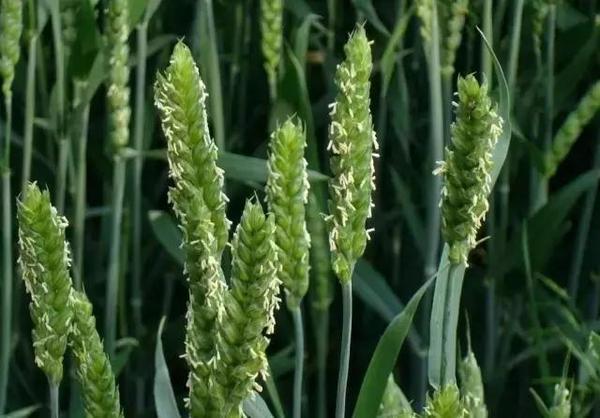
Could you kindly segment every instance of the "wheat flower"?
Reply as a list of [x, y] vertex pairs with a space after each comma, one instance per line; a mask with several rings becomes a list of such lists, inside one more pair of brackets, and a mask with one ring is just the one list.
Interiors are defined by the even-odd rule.
[[23, 11], [23, 0], [0, 0], [0, 75], [2, 78], [2, 90], [6, 102], [10, 102], [12, 97], [12, 83], [14, 79], [15, 71], [15, 66], [19, 60], [20, 52], [20, 47], [19, 43], [23, 29], [22, 15]]
[[450, 247], [449, 259], [452, 264], [467, 263], [468, 252], [476, 245], [477, 232], [488, 209], [488, 197], [491, 185], [492, 153], [502, 129], [502, 120], [497, 114], [488, 93], [487, 83], [480, 84], [472, 74], [464, 78], [458, 77], [458, 103], [454, 104], [456, 108], [456, 120], [451, 127], [452, 137], [451, 145], [447, 147], [445, 159], [434, 173], [443, 175], [444, 181], [441, 204], [442, 214], [442, 235]]
[[481, 371], [473, 352], [469, 349], [468, 354], [459, 362], [458, 372], [460, 377], [461, 385], [460, 390], [464, 400], [465, 409], [469, 412], [469, 418], [487, 418], [488, 415], [485, 403], [483, 381], [482, 383]]
[[448, 385], [443, 388], [435, 392], [432, 397], [428, 397], [422, 416], [424, 418], [465, 418], [470, 417], [463, 405], [458, 388], [454, 385]]
[[168, 67], [163, 74], [159, 74], [155, 86], [155, 103], [161, 117], [163, 131], [167, 139], [170, 174], [176, 185], [169, 193], [175, 212], [184, 217], [187, 209], [181, 206], [179, 201], [189, 199], [185, 197], [201, 191], [203, 199], [210, 213], [210, 218], [213, 224], [216, 242], [215, 253], [218, 260], [228, 240], [229, 222], [226, 217], [226, 206], [227, 198], [223, 192], [223, 172], [217, 165], [217, 148], [209, 133], [206, 108], [207, 93], [189, 49], [180, 41], [175, 47]]
[[129, 141], [129, 124], [131, 111], [129, 103], [130, 91], [128, 86], [129, 76], [129, 48], [128, 44], [129, 24], [128, 2], [124, 0], [109, 0], [106, 19], [107, 25], [105, 32], [106, 42], [108, 49], [108, 89], [107, 94], [110, 119], [110, 134], [112, 145], [117, 149], [126, 146]]
[[232, 246], [231, 288], [227, 294], [224, 305], [225, 312], [220, 330], [219, 353], [220, 357], [217, 363], [217, 377], [227, 403], [223, 416], [239, 416], [242, 401], [254, 390], [260, 390], [260, 386], [256, 381], [257, 376], [266, 373], [267, 362], [265, 350], [269, 342], [267, 335], [273, 332], [275, 323], [273, 315], [278, 303], [279, 281], [277, 277], [277, 253], [274, 241], [275, 227], [273, 217], [265, 215], [259, 203], [248, 201], [245, 206], [242, 217], [234, 235]]
[[72, 348], [77, 370], [76, 374], [81, 386], [86, 417], [91, 418], [122, 418], [123, 416], [120, 405], [119, 396], [110, 362], [103, 349], [103, 345], [96, 329], [96, 322], [91, 304], [84, 294], [73, 290], [70, 301], [73, 309], [73, 328], [70, 338], [70, 344]]
[[585, 127], [593, 118], [600, 108], [600, 81], [598, 79], [586, 93], [577, 106], [567, 117], [565, 121], [559, 129], [554, 138], [551, 150], [545, 155], [545, 173], [547, 178], [554, 175], [558, 167], [567, 155], [577, 139]]
[[306, 222], [306, 207], [309, 187], [307, 172], [307, 163], [303, 156], [306, 145], [306, 136], [303, 128], [289, 119], [272, 134], [269, 147], [268, 169], [269, 173], [266, 188], [266, 193], [270, 211], [274, 217], [276, 228], [275, 240], [278, 251], [278, 259], [281, 269], [279, 276], [286, 290], [286, 300], [289, 307], [293, 309], [298, 307], [308, 288], [309, 260], [310, 238], [307, 231]]
[[276, 97], [276, 89], [280, 63], [281, 59], [283, 38], [283, 0], [261, 0], [260, 5], [261, 9], [260, 24], [262, 36], [261, 41], [261, 46], [264, 59], [264, 67], [269, 81], [270, 93], [272, 98]]
[[58, 385], [63, 378], [63, 359], [71, 326], [72, 310], [69, 302], [72, 290], [69, 269], [71, 260], [68, 246], [65, 240], [66, 219], [58, 214], [55, 208], [51, 205], [49, 193], [40, 191], [35, 183], [30, 183], [26, 188], [18, 204], [19, 237], [18, 241], [20, 253], [19, 262], [26, 289], [31, 298], [30, 313], [33, 324], [32, 336], [36, 363], [44, 372], [52, 384]]
[[350, 282], [354, 265], [365, 249], [368, 236], [365, 223], [371, 215], [372, 203], [372, 192], [375, 186], [374, 181], [373, 148], [378, 149], [370, 111], [370, 77], [372, 66], [371, 49], [363, 26], [358, 26], [344, 47], [346, 58], [336, 69], [335, 82], [338, 89], [336, 100], [331, 106], [331, 121], [329, 129], [329, 143], [328, 147], [332, 154], [330, 164], [333, 177], [329, 183], [330, 194], [328, 223], [330, 232], [329, 240], [332, 256], [333, 269], [342, 283]]

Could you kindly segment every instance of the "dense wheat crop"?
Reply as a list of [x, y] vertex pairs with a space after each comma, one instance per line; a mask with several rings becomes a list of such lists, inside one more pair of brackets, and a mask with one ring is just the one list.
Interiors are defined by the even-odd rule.
[[600, 147], [600, 1], [591, 0], [0, 0], [0, 140], [1, 208], [0, 237], [0, 417], [334, 418], [600, 418]]

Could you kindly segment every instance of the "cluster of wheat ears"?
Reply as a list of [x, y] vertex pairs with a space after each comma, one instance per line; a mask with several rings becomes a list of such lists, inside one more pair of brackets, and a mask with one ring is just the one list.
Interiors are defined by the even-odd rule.
[[[191, 417], [240, 417], [248, 414], [243, 405], [262, 391], [260, 382], [268, 372], [266, 350], [276, 325], [274, 314], [283, 299], [294, 323], [296, 355], [294, 389], [294, 418], [301, 418], [304, 351], [303, 299], [308, 289], [311, 243], [306, 220], [314, 212], [305, 157], [306, 137], [304, 123], [297, 115], [286, 120], [273, 131], [269, 140], [265, 205], [255, 196], [248, 199], [231, 239], [223, 172], [218, 165], [218, 147], [210, 132], [207, 111], [207, 90], [185, 40], [174, 46], [168, 67], [156, 76], [154, 101], [166, 140], [170, 179], [169, 200], [182, 232], [188, 293], [184, 358], [189, 371], [186, 407]], [[451, 139], [431, 178], [440, 182], [441, 235], [446, 244], [436, 274], [421, 288], [418, 298], [435, 280], [429, 354], [429, 381], [432, 391], [423, 410], [415, 412], [390, 375], [374, 414], [380, 417], [487, 418], [481, 373], [472, 351], [457, 364], [456, 332], [461, 288], [470, 252], [477, 244], [477, 234], [489, 208], [488, 198], [503, 161], [500, 149], [506, 149], [505, 123], [489, 94], [487, 83], [470, 74], [456, 79], [455, 121], [451, 124]], [[72, 354], [88, 417], [122, 417], [123, 413], [110, 360], [115, 348], [115, 328], [101, 340], [92, 308], [78, 276], [72, 279], [71, 250], [65, 236], [68, 221], [61, 214], [61, 203], [53, 207], [49, 193], [34, 182], [27, 182], [17, 203], [19, 271], [30, 299], [35, 362], [48, 378], [53, 418], [59, 415], [59, 386], [63, 377], [63, 359], [68, 349]], [[334, 80], [338, 93], [330, 108], [328, 150], [330, 154], [329, 207], [322, 216], [328, 231], [331, 267], [339, 280], [343, 298], [343, 323], [335, 417], [345, 418], [352, 321], [352, 282], [355, 265], [368, 244], [378, 146], [370, 109], [371, 44], [362, 25], [358, 24], [344, 46], [345, 60], [337, 66]], [[112, 0], [107, 11], [109, 66], [107, 101], [110, 114], [110, 135], [114, 159], [114, 230], [119, 231], [123, 203], [124, 149], [128, 142], [130, 117], [126, 1]], [[0, 68], [9, 124], [2, 161], [3, 178], [9, 176], [11, 88], [22, 29], [22, 1], [3, 0], [0, 21]], [[551, 175], [599, 104], [600, 84], [596, 84], [564, 125], [544, 160], [546, 174]], [[263, 54], [272, 98], [277, 94], [277, 71], [281, 57], [281, 1], [262, 1]], [[443, 78], [453, 78], [453, 63], [467, 2], [457, 2], [447, 13], [450, 20], [441, 67]], [[437, 28], [435, 2], [420, 1], [417, 12], [422, 21], [422, 35], [426, 49], [439, 48]], [[114, 300], [105, 313], [107, 324], [115, 321], [119, 249], [118, 239], [111, 248], [111, 266], [107, 283], [107, 300]], [[556, 387], [554, 404], [547, 409], [548, 417], [570, 417], [570, 390], [561, 383]], [[230, 253], [231, 267], [223, 269], [224, 252]], [[10, 196], [9, 181], [4, 181], [4, 197]]]

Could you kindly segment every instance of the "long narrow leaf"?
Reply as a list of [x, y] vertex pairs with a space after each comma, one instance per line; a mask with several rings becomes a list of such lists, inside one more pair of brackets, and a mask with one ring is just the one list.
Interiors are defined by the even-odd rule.
[[[404, 306], [381, 274], [374, 269], [372, 265], [363, 259], [360, 259], [357, 263], [355, 268], [353, 280], [353, 291], [363, 302], [381, 316], [385, 321], [390, 322], [404, 309]], [[422, 340], [416, 329], [410, 329], [408, 336], [408, 341], [412, 350], [417, 354], [421, 354], [422, 348]]]
[[253, 392], [243, 403], [243, 410], [246, 415], [250, 418], [274, 418], [268, 407], [266, 403], [261, 396]]
[[157, 334], [157, 338], [155, 352], [155, 359], [154, 396], [155, 405], [158, 418], [180, 418], [180, 416], [171, 382], [167, 365], [164, 356], [161, 337], [166, 318], [162, 317]]
[[445, 244], [438, 270], [430, 322], [430, 339], [428, 363], [428, 374], [430, 384], [435, 388], [442, 387], [445, 383], [455, 382], [456, 358], [456, 332], [460, 302], [460, 298], [465, 269], [463, 264], [451, 266], [448, 259], [448, 246]]
[[427, 281], [413, 296], [402, 312], [396, 316], [389, 325], [380, 339], [371, 360], [363, 381], [353, 415], [353, 418], [368, 418], [375, 417], [383, 396], [388, 378], [392, 371], [403, 343], [410, 329], [414, 315], [424, 294], [428, 290], [434, 279], [432, 278]]

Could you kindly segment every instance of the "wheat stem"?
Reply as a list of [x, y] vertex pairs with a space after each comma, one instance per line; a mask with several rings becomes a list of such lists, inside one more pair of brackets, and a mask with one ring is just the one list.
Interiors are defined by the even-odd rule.
[[120, 249], [121, 245], [121, 229], [125, 184], [126, 162], [123, 156], [118, 154], [114, 156], [113, 167], [113, 193], [111, 225], [111, 245], [109, 255], [109, 260], [106, 293], [105, 332], [104, 336], [106, 351], [110, 359], [114, 359], [114, 354], [117, 331], [117, 304], [119, 288], [119, 277], [120, 271], [119, 264], [121, 253]]
[[329, 334], [329, 308], [322, 310], [317, 316], [314, 324], [315, 330], [316, 360], [318, 372], [317, 375], [317, 416], [320, 418], [327, 418], [327, 353]]
[[[132, 237], [133, 244], [132, 259], [132, 285], [131, 306], [133, 314], [135, 336], [139, 339], [142, 335], [142, 298], [141, 294], [142, 254], [142, 186], [143, 158], [136, 158], [133, 162], [132, 219], [133, 226]], [[143, 152], [145, 91], [146, 72], [147, 36], [147, 23], [145, 19], [137, 28], [137, 56], [135, 106], [133, 142], [134, 149], [139, 152]], [[140, 411], [144, 403], [144, 379], [136, 376], [136, 408]], [[140, 364], [140, 369], [144, 366]]]
[[[3, 273], [2, 324], [0, 363], [0, 414], [4, 413], [6, 409], [8, 382], [10, 367], [10, 361], [12, 313], [12, 295], [13, 279], [12, 256], [12, 228], [11, 197], [10, 171], [5, 166], [2, 173], [2, 230], [3, 252]], [[6, 124], [8, 133], [10, 129], [10, 119], [8, 119]], [[8, 134], [4, 137], [8, 139], [10, 135]]]
[[[35, 75], [36, 61], [37, 35], [32, 27], [28, 44], [28, 55], [27, 70], [25, 108], [24, 135], [22, 171], [22, 176], [21, 191], [25, 190], [26, 185], [29, 183], [31, 169], [33, 134], [33, 125], [35, 114], [35, 85], [36, 79]], [[31, 1], [28, 7], [32, 7]], [[31, 11], [30, 15], [34, 13]]]
[[[587, 193], [579, 221], [573, 252], [573, 257], [570, 268], [569, 274], [568, 285], [569, 294], [576, 303], [579, 289], [580, 279], [585, 251], [588, 240], [593, 213], [597, 192], [597, 188], [591, 188]], [[600, 168], [600, 137], [597, 141], [593, 165], [595, 169]]]
[[49, 382], [50, 405], [51, 413], [51, 418], [59, 418], [59, 384], [57, 383]]
[[[74, 215], [74, 285], [77, 290], [81, 290], [84, 276], [84, 264], [83, 257], [84, 253], [85, 231], [85, 223], [87, 192], [86, 186], [87, 176], [87, 142], [90, 106], [87, 102], [81, 112], [77, 162], [76, 184]], [[83, 89], [84, 83], [75, 89]]]
[[342, 283], [342, 303], [343, 307], [342, 328], [342, 338], [340, 356], [340, 364], [339, 368], [337, 392], [336, 403], [336, 418], [345, 418], [345, 409], [347, 386], [351, 345], [352, 321], [353, 302], [352, 304], [352, 281], [350, 280]]
[[304, 357], [304, 338], [303, 319], [302, 315], [301, 304], [291, 310], [293, 318], [295, 334], [295, 340], [296, 344], [295, 351], [294, 387], [293, 406], [293, 418], [301, 418], [302, 398], [303, 371]]
[[65, 80], [64, 59], [59, 1], [51, 2], [50, 13], [54, 50], [57, 104], [57, 116], [55, 132], [59, 150], [57, 169], [55, 204], [59, 213], [63, 213], [66, 193], [66, 183], [69, 143], [64, 131], [65, 91]]

